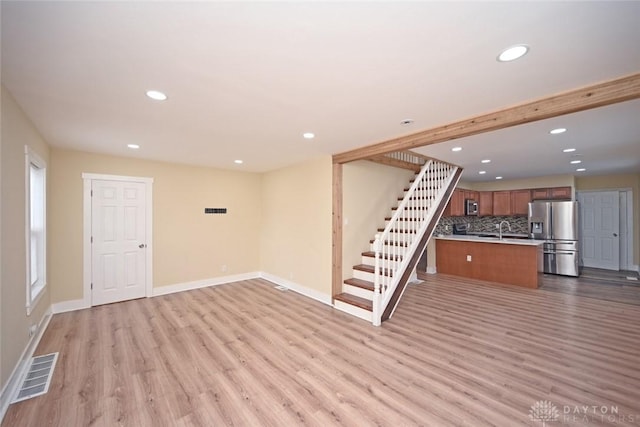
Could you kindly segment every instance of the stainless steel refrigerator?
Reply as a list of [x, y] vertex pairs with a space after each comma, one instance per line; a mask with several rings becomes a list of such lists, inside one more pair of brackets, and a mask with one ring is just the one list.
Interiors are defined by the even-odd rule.
[[578, 214], [578, 202], [570, 201], [535, 201], [529, 203], [528, 214], [529, 237], [533, 239], [544, 240], [543, 248], [544, 258], [544, 273], [556, 274], [579, 277]]

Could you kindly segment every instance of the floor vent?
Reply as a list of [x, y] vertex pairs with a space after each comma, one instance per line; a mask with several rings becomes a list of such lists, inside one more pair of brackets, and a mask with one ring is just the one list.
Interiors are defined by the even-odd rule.
[[281, 291], [286, 291], [288, 288], [284, 286], [278, 285], [279, 286], [275, 286], [274, 288]]
[[48, 390], [57, 359], [59, 353], [54, 353], [33, 357], [26, 376], [15, 398], [12, 403], [23, 401], [37, 396], [45, 394]]

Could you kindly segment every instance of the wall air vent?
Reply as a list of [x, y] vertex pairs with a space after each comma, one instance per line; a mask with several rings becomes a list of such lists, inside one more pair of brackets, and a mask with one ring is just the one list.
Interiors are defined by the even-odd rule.
[[226, 214], [227, 212], [227, 208], [205, 208], [204, 211], [205, 214]]

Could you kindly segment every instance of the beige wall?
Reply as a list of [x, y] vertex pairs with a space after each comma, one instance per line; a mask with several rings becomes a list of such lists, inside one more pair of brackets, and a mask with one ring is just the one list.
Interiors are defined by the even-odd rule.
[[628, 188], [632, 189], [633, 195], [633, 209], [634, 215], [633, 219], [634, 229], [634, 265], [640, 265], [640, 174], [621, 174], [619, 175], [589, 176], [576, 178], [576, 191], [600, 190], [611, 189], [624, 189]]
[[398, 205], [398, 198], [403, 196], [404, 190], [409, 184], [410, 179], [415, 175], [413, 171], [383, 165], [363, 160], [343, 165], [343, 256], [342, 260], [343, 270], [343, 280], [352, 277], [352, 266], [361, 263], [361, 253], [370, 249], [370, 240], [374, 238], [378, 228], [384, 226], [384, 218], [391, 214], [391, 208]]
[[[39, 323], [50, 304], [50, 280], [41, 298], [29, 317], [26, 313], [26, 252], [25, 229], [26, 225], [25, 212], [25, 159], [24, 146], [28, 144], [47, 164], [50, 178], [50, 168], [49, 147], [6, 89], [2, 86], [1, 101], [2, 119], [1, 142], [1, 246], [0, 317], [1, 321], [0, 360], [0, 383], [3, 388], [17, 364], [23, 351], [29, 342], [29, 327]], [[48, 248], [49, 260], [48, 267], [50, 271], [51, 257], [53, 247], [49, 241]], [[51, 184], [49, 180], [48, 187], [49, 207]]]
[[262, 220], [260, 240], [260, 265], [262, 271], [293, 282], [321, 294], [331, 296], [332, 248], [332, 161], [330, 156], [324, 156], [303, 163], [263, 174], [262, 187]]
[[[90, 173], [145, 177], [153, 177], [153, 285], [159, 287], [259, 270], [259, 232], [261, 211], [260, 174], [254, 174], [87, 153], [53, 148], [51, 154], [51, 167], [50, 240], [52, 247], [50, 275], [53, 303], [83, 298], [82, 267], [83, 251], [83, 172]], [[227, 207], [227, 215], [204, 215], [204, 207]]]

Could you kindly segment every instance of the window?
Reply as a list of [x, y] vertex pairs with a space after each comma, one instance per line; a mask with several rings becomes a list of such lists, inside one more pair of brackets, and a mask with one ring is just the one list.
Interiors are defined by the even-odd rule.
[[26, 214], [26, 298], [26, 307], [28, 316], [36, 304], [46, 285], [46, 164], [39, 156], [28, 147], [24, 147], [26, 160], [25, 164]]

